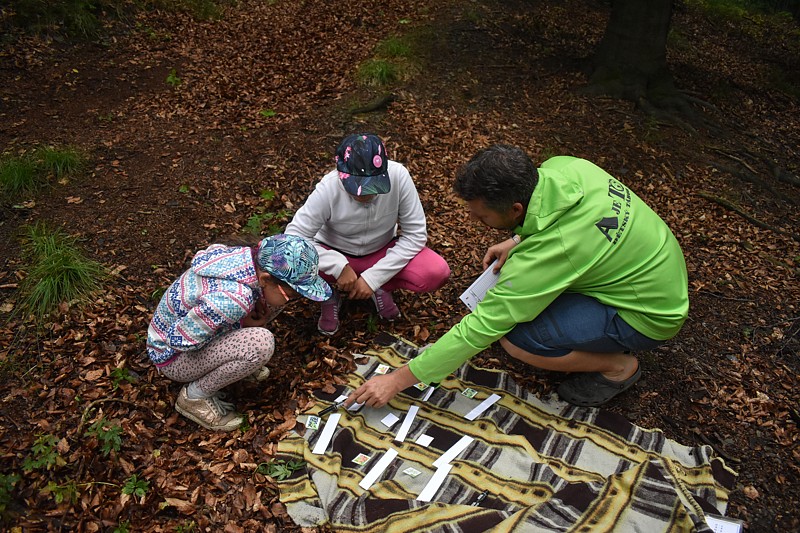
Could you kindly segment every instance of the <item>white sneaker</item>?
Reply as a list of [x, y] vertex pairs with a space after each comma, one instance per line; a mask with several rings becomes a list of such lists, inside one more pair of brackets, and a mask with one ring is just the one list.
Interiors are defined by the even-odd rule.
[[270, 369], [265, 365], [259, 369], [245, 378], [246, 381], [255, 382], [263, 382], [267, 380], [270, 374]]
[[218, 431], [230, 431], [238, 428], [244, 421], [243, 416], [234, 410], [234, 405], [220, 399], [216, 395], [205, 399], [190, 399], [187, 394], [187, 386], [183, 386], [181, 390], [175, 405], [176, 412], [208, 429]]

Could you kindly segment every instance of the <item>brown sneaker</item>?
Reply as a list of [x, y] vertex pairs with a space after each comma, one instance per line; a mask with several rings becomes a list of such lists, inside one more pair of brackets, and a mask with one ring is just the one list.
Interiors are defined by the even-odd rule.
[[230, 431], [236, 429], [243, 423], [244, 419], [239, 413], [235, 412], [233, 404], [226, 402], [215, 396], [205, 399], [190, 399], [187, 395], [187, 387], [183, 386], [181, 390], [175, 405], [176, 412], [208, 429], [218, 431]]

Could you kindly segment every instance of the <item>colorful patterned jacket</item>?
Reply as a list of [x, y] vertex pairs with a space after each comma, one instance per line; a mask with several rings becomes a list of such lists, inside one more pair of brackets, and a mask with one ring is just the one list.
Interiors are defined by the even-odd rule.
[[215, 337], [241, 327], [240, 322], [254, 308], [260, 292], [251, 249], [247, 247], [231, 247], [217, 244], [197, 253], [193, 258], [190, 269], [185, 272], [167, 289], [156, 310], [148, 330], [147, 350], [150, 358], [157, 366], [164, 366], [174, 358], [177, 352], [196, 350], [201, 348]]

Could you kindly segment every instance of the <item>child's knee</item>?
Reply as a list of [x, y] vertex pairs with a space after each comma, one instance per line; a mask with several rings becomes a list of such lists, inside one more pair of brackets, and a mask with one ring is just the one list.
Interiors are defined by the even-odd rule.
[[440, 257], [439, 260], [428, 265], [427, 272], [425, 272], [421, 279], [421, 292], [431, 292], [439, 289], [447, 282], [451, 274], [450, 268], [447, 262]]
[[247, 351], [251, 354], [254, 362], [261, 364], [267, 363], [274, 353], [274, 336], [268, 329], [259, 327], [249, 328], [252, 346], [252, 350]]

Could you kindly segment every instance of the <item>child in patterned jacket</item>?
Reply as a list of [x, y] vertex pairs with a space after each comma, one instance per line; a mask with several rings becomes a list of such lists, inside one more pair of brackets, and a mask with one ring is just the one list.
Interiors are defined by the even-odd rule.
[[164, 376], [186, 385], [181, 388], [175, 407], [179, 413], [208, 429], [228, 431], [238, 428], [244, 419], [231, 404], [222, 400], [219, 391], [224, 387], [249, 376], [261, 381], [270, 374], [266, 364], [274, 353], [274, 337], [265, 325], [277, 315], [289, 300], [299, 295], [314, 301], [325, 301], [331, 297], [331, 288], [318, 274], [318, 255], [314, 247], [299, 236], [280, 234], [263, 239], [256, 247], [215, 244], [195, 254], [190, 267], [165, 291], [148, 329], [147, 351], [150, 358]]

